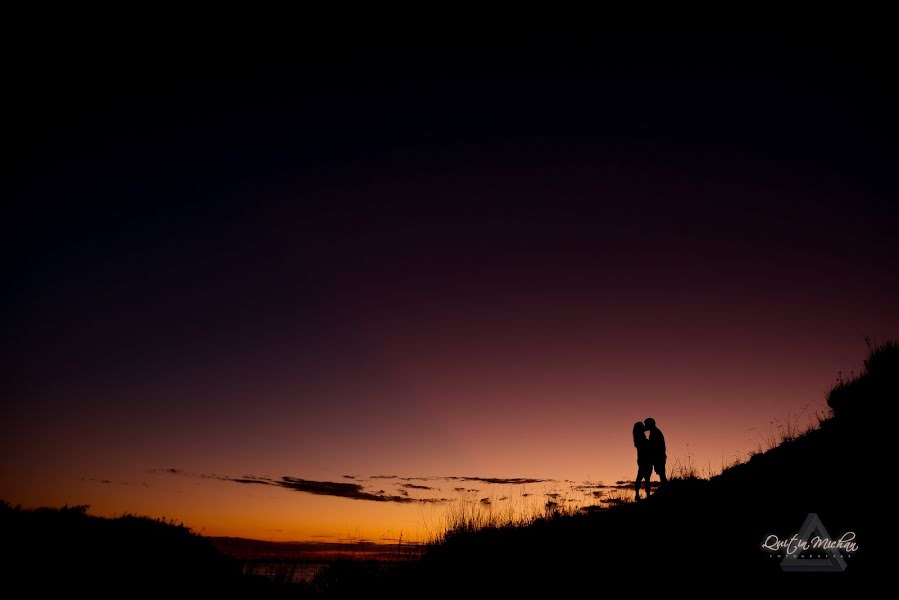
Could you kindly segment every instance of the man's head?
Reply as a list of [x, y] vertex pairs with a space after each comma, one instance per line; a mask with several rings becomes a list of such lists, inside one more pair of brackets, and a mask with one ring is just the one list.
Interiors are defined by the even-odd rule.
[[656, 428], [656, 424], [654, 419], [652, 418], [648, 418], [644, 420], [644, 424], [647, 430], [652, 430]]

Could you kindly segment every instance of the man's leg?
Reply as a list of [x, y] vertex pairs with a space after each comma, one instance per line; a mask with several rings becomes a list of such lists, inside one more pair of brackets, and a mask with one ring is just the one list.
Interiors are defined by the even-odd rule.
[[655, 467], [654, 467], [656, 471], [660, 478], [660, 485], [664, 485], [667, 481], [666, 472], [666, 460], [656, 462]]

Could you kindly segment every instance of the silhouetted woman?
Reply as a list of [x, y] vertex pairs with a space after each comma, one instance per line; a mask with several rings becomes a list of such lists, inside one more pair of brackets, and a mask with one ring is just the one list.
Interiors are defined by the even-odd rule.
[[633, 427], [633, 439], [637, 452], [638, 471], [635, 483], [636, 500], [640, 501], [640, 489], [641, 481], [645, 480], [646, 496], [650, 496], [650, 478], [653, 466], [651, 451], [648, 440], [645, 435], [646, 428], [642, 422], [636, 422]]

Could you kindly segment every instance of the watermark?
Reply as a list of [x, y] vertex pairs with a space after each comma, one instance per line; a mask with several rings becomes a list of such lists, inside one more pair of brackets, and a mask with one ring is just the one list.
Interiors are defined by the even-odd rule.
[[784, 571], [819, 572], [844, 571], [847, 566], [846, 559], [859, 550], [855, 532], [849, 531], [834, 539], [827, 531], [816, 513], [810, 513], [805, 520], [799, 532], [789, 538], [783, 539], [773, 534], [766, 537], [760, 547], [778, 557], [782, 557], [780, 565]]

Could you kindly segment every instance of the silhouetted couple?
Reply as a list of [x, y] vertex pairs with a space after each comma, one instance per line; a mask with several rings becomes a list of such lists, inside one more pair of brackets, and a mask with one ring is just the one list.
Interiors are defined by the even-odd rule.
[[[648, 418], [643, 422], [635, 422], [633, 429], [633, 436], [634, 444], [637, 449], [638, 472], [635, 484], [636, 500], [640, 500], [640, 483], [645, 480], [646, 497], [650, 496], [650, 477], [654, 468], [660, 479], [660, 484], [665, 484], [667, 481], [665, 469], [666, 463], [666, 448], [663, 434], [656, 426], [654, 419]], [[647, 430], [649, 434], [648, 440], [646, 436]]]

